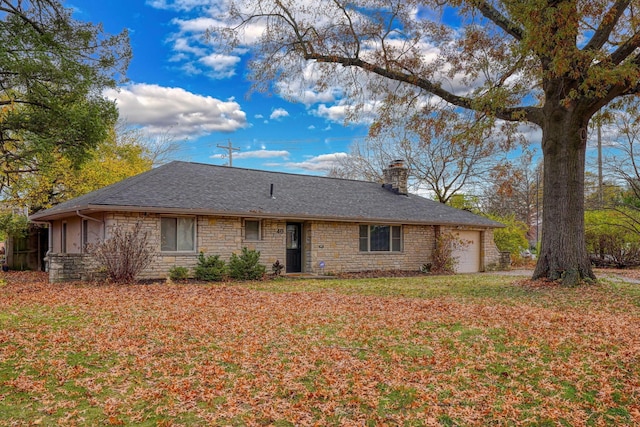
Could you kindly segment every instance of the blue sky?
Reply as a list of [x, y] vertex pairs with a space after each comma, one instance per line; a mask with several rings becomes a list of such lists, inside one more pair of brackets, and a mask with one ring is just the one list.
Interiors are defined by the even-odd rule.
[[364, 124], [344, 125], [345, 109], [332, 93], [314, 94], [304, 102], [289, 102], [276, 94], [266, 95], [254, 93], [248, 98], [250, 83], [247, 79], [243, 61], [236, 57], [219, 54], [201, 38], [209, 21], [201, 6], [207, 4], [208, 0], [68, 0], [64, 5], [74, 11], [74, 19], [103, 24], [106, 33], [118, 33], [125, 28], [129, 29], [133, 56], [127, 75], [129, 81], [117, 92], [108, 92], [107, 96], [117, 98], [121, 117], [130, 125], [142, 128], [150, 137], [170, 133], [176, 141], [181, 141], [181, 150], [174, 156], [183, 160], [215, 164], [227, 164], [229, 159], [221, 157], [226, 152], [216, 146], [231, 144], [240, 150], [233, 153], [233, 166], [311, 174], [325, 174], [336, 158], [344, 157], [352, 141], [366, 137], [368, 127]]
[[[240, 150], [233, 153], [233, 166], [307, 174], [326, 174], [337, 159], [345, 159], [353, 141], [362, 141], [368, 132], [367, 117], [362, 122], [345, 126], [344, 121], [348, 106], [337, 87], [330, 87], [318, 92], [301, 81], [291, 81], [284, 90], [292, 94], [306, 94], [291, 102], [275, 93], [268, 95], [254, 93], [248, 98], [250, 83], [246, 77], [245, 56], [221, 53], [203, 39], [204, 31], [217, 23], [215, 6], [225, 0], [65, 0], [65, 6], [72, 9], [77, 20], [103, 24], [107, 33], [118, 33], [125, 28], [129, 30], [133, 56], [127, 75], [129, 81], [116, 92], [108, 92], [107, 96], [117, 99], [121, 116], [129, 124], [143, 129], [150, 137], [171, 133], [182, 149], [174, 157], [184, 160], [215, 164], [228, 164], [227, 152], [217, 146], [230, 144]], [[539, 148], [540, 130], [528, 127], [523, 131], [535, 151]], [[606, 131], [604, 143], [611, 143], [615, 137]], [[594, 134], [590, 132], [590, 147], [594, 146]], [[592, 147], [588, 152], [590, 159], [596, 156]]]

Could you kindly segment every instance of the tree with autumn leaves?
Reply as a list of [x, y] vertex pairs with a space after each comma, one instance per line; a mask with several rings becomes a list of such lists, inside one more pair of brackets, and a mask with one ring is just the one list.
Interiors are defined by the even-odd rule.
[[475, 119], [493, 128], [520, 123], [533, 124], [542, 130], [541, 146], [544, 159], [542, 244], [534, 278], [562, 279], [569, 285], [594, 277], [587, 253], [584, 235], [584, 184], [587, 131], [590, 119], [614, 99], [637, 93], [640, 74], [640, 24], [637, 12], [640, 2], [627, 0], [339, 0], [320, 2], [277, 0], [232, 0], [222, 25], [211, 30], [212, 37], [220, 37], [233, 48], [242, 44], [253, 48], [252, 70], [257, 89], [267, 89], [275, 80], [281, 84], [311, 75], [318, 90], [339, 82], [346, 98], [352, 101], [354, 117], [366, 110], [367, 96], [382, 99], [417, 100], [426, 106], [441, 102], [475, 113]]

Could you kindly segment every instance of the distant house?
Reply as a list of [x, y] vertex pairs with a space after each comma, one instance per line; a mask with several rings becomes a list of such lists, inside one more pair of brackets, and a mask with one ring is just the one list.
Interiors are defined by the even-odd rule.
[[164, 278], [173, 266], [194, 267], [199, 251], [228, 260], [232, 253], [239, 253], [243, 247], [258, 250], [267, 269], [277, 260], [285, 264], [286, 273], [316, 274], [338, 272], [394, 269], [415, 271], [432, 259], [437, 234], [450, 230], [471, 243], [457, 254], [459, 272], [476, 272], [498, 263], [499, 253], [493, 241], [493, 229], [502, 225], [480, 216], [407, 193], [407, 169], [398, 161], [384, 171], [385, 184], [333, 178], [254, 170], [176, 161], [31, 215], [32, 221], [49, 223], [48, 267], [51, 282], [88, 278], [94, 265], [85, 250], [86, 244], [107, 240], [115, 228], [130, 227], [140, 221], [150, 235], [155, 256], [151, 266], [142, 274], [142, 278]]

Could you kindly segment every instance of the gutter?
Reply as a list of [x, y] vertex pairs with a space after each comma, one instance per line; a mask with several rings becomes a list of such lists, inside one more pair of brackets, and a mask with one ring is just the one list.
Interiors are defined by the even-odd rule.
[[[504, 228], [502, 223], [485, 224], [476, 222], [462, 223], [458, 221], [440, 220], [424, 221], [406, 218], [400, 219], [391, 218], [337, 217], [299, 213], [285, 214], [281, 213], [265, 212], [259, 210], [239, 212], [227, 211], [217, 211], [209, 209], [176, 208], [141, 206], [110, 205], [84, 205], [83, 210], [95, 212], [130, 212], [164, 214], [218, 216], [263, 218], [301, 220], [313, 220], [358, 223], [379, 223], [392, 224], [457, 226], [485, 228]], [[49, 218], [56, 217], [60, 218], [74, 212], [74, 210], [71, 209], [44, 216]], [[74, 209], [77, 216], [102, 223], [103, 221], [81, 214], [79, 209]], [[38, 213], [32, 216], [39, 217]]]
[[94, 221], [99, 223], [103, 223], [103, 220], [101, 220], [85, 215], [81, 214], [79, 210], [76, 210], [76, 215], [80, 217], [81, 218]]

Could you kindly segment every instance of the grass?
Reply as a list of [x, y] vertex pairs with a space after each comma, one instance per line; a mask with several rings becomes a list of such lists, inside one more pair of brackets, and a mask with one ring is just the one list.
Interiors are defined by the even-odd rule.
[[636, 329], [640, 318], [640, 286], [612, 280], [575, 288], [533, 284], [504, 275], [480, 275], [344, 280], [286, 280], [208, 285], [172, 285], [160, 284], [121, 286], [86, 284], [46, 285], [41, 274], [9, 273], [0, 291], [0, 425], [7, 425], [238, 425], [345, 425], [468, 426], [495, 425], [566, 426], [640, 425], [640, 339]]

